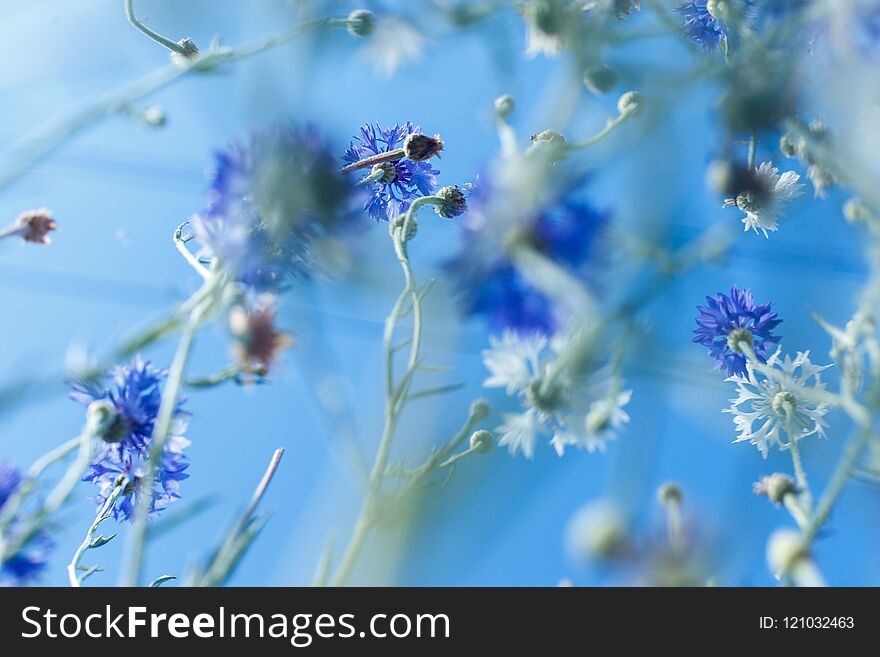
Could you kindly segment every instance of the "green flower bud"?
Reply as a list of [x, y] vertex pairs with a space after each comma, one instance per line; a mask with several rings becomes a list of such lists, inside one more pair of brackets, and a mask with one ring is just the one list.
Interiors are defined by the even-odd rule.
[[660, 486], [657, 493], [657, 497], [659, 502], [664, 505], [673, 504], [678, 505], [681, 503], [683, 496], [683, 492], [678, 484], [671, 482], [667, 482]]
[[618, 75], [610, 68], [604, 64], [597, 64], [586, 68], [584, 72], [583, 79], [584, 84], [592, 93], [599, 94], [604, 94], [610, 91], [618, 82]]
[[494, 445], [494, 437], [491, 432], [484, 430], [479, 430], [470, 435], [469, 444], [472, 449], [476, 449], [480, 453], [486, 453], [490, 451]]
[[127, 433], [126, 421], [118, 412], [113, 403], [105, 399], [100, 399], [90, 403], [87, 409], [86, 431], [90, 437], [113, 443], [121, 441]]
[[372, 34], [375, 28], [375, 16], [369, 10], [359, 9], [351, 12], [346, 20], [346, 29], [353, 37], [360, 38], [366, 37]]
[[506, 118], [513, 113], [515, 106], [515, 101], [512, 95], [506, 94], [496, 98], [494, 105], [496, 116], [502, 119]]
[[622, 114], [635, 114], [641, 111], [644, 105], [644, 98], [638, 91], [628, 91], [621, 95], [617, 104], [618, 111]]

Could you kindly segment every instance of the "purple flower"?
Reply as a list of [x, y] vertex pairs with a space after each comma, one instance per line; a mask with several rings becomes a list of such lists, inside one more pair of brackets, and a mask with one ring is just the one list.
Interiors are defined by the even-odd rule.
[[327, 255], [338, 254], [358, 227], [357, 216], [350, 211], [351, 183], [338, 174], [336, 158], [328, 144], [314, 128], [299, 129], [288, 125], [278, 125], [268, 130], [253, 133], [245, 144], [233, 143], [225, 150], [217, 153], [205, 211], [191, 219], [194, 234], [204, 249], [203, 257], [216, 257], [240, 282], [259, 291], [281, 287], [293, 276], [309, 276], [317, 269], [330, 269], [340, 264], [339, 259]]
[[[485, 317], [493, 330], [509, 328], [522, 335], [535, 333], [552, 334], [564, 323], [566, 316], [549, 298], [530, 284], [516, 269], [494, 233], [487, 212], [492, 184], [481, 181], [471, 187], [469, 208], [462, 221], [459, 253], [445, 264], [445, 268], [454, 280], [460, 305], [465, 315], [479, 315]], [[524, 236], [536, 250], [568, 268], [586, 283], [590, 282], [589, 260], [596, 251], [597, 238], [606, 224], [608, 215], [575, 198], [572, 193], [584, 181], [580, 177], [577, 184], [573, 184], [554, 202], [526, 219], [520, 226]]]
[[[407, 211], [414, 198], [431, 195], [438, 187], [436, 177], [439, 172], [426, 161], [415, 162], [405, 158], [383, 165], [386, 171], [384, 177], [379, 180], [369, 183], [368, 192], [363, 208], [371, 218], [377, 221], [389, 220]], [[400, 148], [408, 135], [421, 132], [419, 127], [409, 122], [402, 125], [398, 124], [384, 130], [379, 124], [362, 126], [359, 134], [344, 153], [343, 160], [348, 164], [373, 156]]]
[[[40, 530], [25, 540], [21, 548], [11, 555], [4, 558], [0, 554], [0, 585], [24, 585], [34, 580], [45, 567], [54, 544], [49, 535], [44, 531]], [[0, 463], [0, 514], [4, 513], [3, 508], [22, 483], [22, 476], [15, 468], [6, 463]], [[3, 538], [13, 541], [18, 540], [19, 531], [23, 531], [20, 518], [14, 516], [5, 529]]]
[[[108, 387], [74, 383], [71, 398], [87, 406], [97, 400], [107, 400], [112, 404], [117, 414], [113, 432], [102, 440], [83, 481], [90, 481], [99, 488], [95, 501], [98, 506], [102, 505], [112, 491], [119, 475], [126, 475], [128, 482], [114, 509], [114, 518], [124, 520], [131, 519], [138, 497], [142, 494], [140, 483], [146, 471], [146, 462], [149, 455], [151, 439], [161, 402], [161, 385], [168, 373], [136, 357], [130, 364], [116, 368], [109, 373], [111, 381]], [[179, 482], [189, 476], [185, 471], [189, 465], [182, 452], [190, 443], [183, 435], [186, 430], [188, 414], [182, 410], [183, 400], [178, 405], [155, 477], [152, 515], [180, 497]]]
[[771, 351], [779, 343], [781, 336], [774, 335], [773, 331], [781, 322], [776, 313], [771, 311], [772, 303], [756, 305], [750, 292], [733, 286], [729, 296], [722, 293], [707, 298], [707, 307], [698, 306], [699, 316], [695, 319], [698, 326], [694, 331], [693, 342], [706, 346], [716, 363], [715, 369], [726, 369], [729, 375], [746, 375], [746, 357], [736, 345], [744, 341], [750, 345], [755, 354], [764, 363]]

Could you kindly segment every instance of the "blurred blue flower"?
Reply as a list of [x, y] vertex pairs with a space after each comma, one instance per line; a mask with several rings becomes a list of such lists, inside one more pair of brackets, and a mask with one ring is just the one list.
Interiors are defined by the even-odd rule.
[[[0, 586], [7, 585], [22, 585], [31, 582], [45, 567], [54, 544], [46, 531], [38, 531], [35, 535], [29, 538], [20, 549], [0, 563]], [[14, 467], [6, 463], [0, 463], [0, 514], [9, 499], [18, 489], [22, 482], [22, 476]], [[14, 538], [17, 533], [18, 518], [12, 518], [4, 533], [9, 537]]]
[[266, 131], [252, 133], [246, 144], [234, 143], [215, 155], [215, 165], [205, 210], [191, 219], [194, 234], [204, 248], [203, 257], [216, 257], [241, 282], [259, 291], [281, 287], [293, 276], [309, 276], [317, 270], [331, 271], [344, 266], [350, 258], [350, 242], [358, 226], [357, 216], [351, 211], [352, 184], [338, 174], [335, 155], [326, 140], [311, 126], [302, 129], [289, 125], [278, 125]]
[[[685, 0], [676, 7], [675, 11], [681, 15], [684, 20], [683, 28], [686, 36], [698, 44], [707, 52], [713, 52], [718, 50], [724, 40], [729, 37], [728, 25], [721, 18], [714, 15], [710, 10], [708, 0]], [[730, 0], [728, 1], [738, 3], [738, 8], [744, 12], [744, 20], [748, 23], [753, 22], [755, 15], [753, 0]]]
[[[100, 507], [112, 491], [119, 475], [125, 475], [128, 482], [114, 509], [114, 518], [126, 520], [131, 518], [140, 493], [140, 482], [145, 473], [152, 435], [161, 402], [161, 384], [168, 373], [136, 357], [129, 364], [110, 371], [111, 382], [108, 388], [74, 382], [71, 398], [87, 406], [95, 400], [107, 400], [112, 403], [118, 415], [115, 431], [100, 442], [84, 481], [90, 481], [98, 487], [98, 494], [94, 500]], [[182, 452], [190, 443], [183, 435], [186, 430], [188, 414], [181, 408], [184, 402], [180, 401], [177, 407], [154, 484], [155, 493], [150, 514], [154, 514], [179, 497], [179, 482], [189, 476], [185, 471], [189, 466]]]
[[[510, 328], [522, 336], [536, 332], [552, 335], [565, 322], [566, 316], [549, 298], [530, 284], [517, 270], [504, 250], [498, 244], [486, 213], [491, 193], [491, 184], [483, 180], [470, 187], [469, 209], [461, 222], [459, 253], [444, 265], [455, 284], [461, 308], [466, 315], [484, 316], [493, 330]], [[608, 215], [573, 197], [572, 191], [580, 185], [571, 185], [568, 191], [547, 207], [539, 210], [519, 225], [524, 236], [534, 248], [549, 258], [569, 268], [585, 282], [589, 282], [588, 260], [595, 251], [595, 241], [608, 221]]]
[[[414, 198], [431, 195], [438, 188], [436, 177], [439, 172], [426, 161], [416, 162], [404, 158], [392, 163], [385, 164], [386, 174], [382, 179], [369, 183], [369, 193], [364, 202], [363, 210], [375, 221], [389, 220], [407, 211]], [[421, 132], [419, 127], [409, 122], [384, 129], [377, 123], [364, 125], [343, 155], [343, 160], [348, 164], [400, 148], [408, 135]]]
[[772, 302], [761, 306], [756, 304], [749, 290], [740, 290], [734, 285], [729, 296], [723, 293], [707, 298], [707, 307], [698, 306], [697, 328], [694, 332], [693, 342], [706, 346], [716, 363], [715, 369], [725, 368], [729, 376], [746, 374], [746, 356], [735, 346], [743, 341], [749, 343], [755, 354], [762, 362], [766, 361], [772, 350], [779, 343], [781, 336], [774, 335], [773, 331], [781, 322], [776, 313], [771, 311]]

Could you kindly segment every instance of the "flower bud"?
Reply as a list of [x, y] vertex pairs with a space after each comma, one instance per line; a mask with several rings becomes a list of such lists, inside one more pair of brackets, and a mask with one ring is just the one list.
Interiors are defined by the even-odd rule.
[[91, 437], [111, 443], [119, 442], [126, 434], [126, 422], [113, 403], [107, 399], [99, 399], [90, 403], [87, 409], [86, 432]]
[[562, 145], [566, 143], [566, 137], [561, 133], [552, 129], [548, 129], [531, 136], [531, 141], [534, 143], [545, 142], [552, 145]]
[[600, 500], [581, 507], [570, 519], [566, 532], [566, 543], [569, 551], [574, 557], [587, 560], [595, 559], [604, 560], [619, 557], [626, 551], [627, 531], [625, 518], [617, 506], [606, 500]]
[[384, 162], [373, 165], [369, 178], [383, 184], [391, 184], [395, 182], [398, 176], [397, 172], [397, 168], [393, 162]]
[[784, 133], [780, 139], [779, 146], [781, 152], [787, 157], [791, 158], [797, 156], [802, 146], [799, 140], [790, 133]]
[[661, 504], [666, 505], [672, 504], [677, 505], [681, 503], [683, 496], [683, 492], [678, 484], [672, 482], [668, 482], [661, 485], [658, 490], [657, 495], [658, 500]]
[[514, 97], [508, 94], [501, 95], [494, 102], [495, 115], [502, 119], [506, 118], [513, 113], [515, 106], [515, 102]]
[[367, 10], [359, 9], [351, 12], [346, 20], [346, 30], [354, 37], [361, 38], [366, 37], [372, 34], [375, 28], [376, 19], [373, 13]]
[[757, 482], [753, 485], [753, 492], [758, 495], [766, 495], [771, 502], [777, 506], [782, 504], [786, 495], [791, 494], [796, 494], [797, 490], [793, 481], [789, 476], [782, 473], [772, 473], [774, 474], [764, 476]]
[[471, 449], [475, 449], [480, 453], [486, 453], [490, 451], [494, 445], [494, 438], [491, 432], [484, 430], [477, 430], [470, 436], [469, 443]]
[[588, 90], [595, 94], [604, 94], [610, 91], [618, 82], [618, 75], [610, 68], [604, 64], [596, 64], [585, 69], [583, 77], [583, 81]]
[[272, 296], [266, 295], [257, 300], [255, 304], [247, 306], [237, 304], [231, 308], [229, 316], [229, 328], [235, 340], [232, 347], [233, 354], [244, 372], [255, 372], [263, 376], [277, 359], [281, 351], [288, 347], [293, 342], [287, 334], [276, 330], [274, 325], [276, 310]]
[[472, 402], [469, 411], [469, 416], [472, 422], [478, 422], [490, 416], [491, 408], [487, 400], [481, 398]]
[[460, 187], [455, 185], [443, 187], [435, 193], [437, 196], [443, 199], [442, 203], [434, 207], [437, 214], [446, 219], [450, 219], [460, 215], [467, 210], [467, 202], [464, 193]]
[[786, 528], [776, 530], [770, 537], [767, 547], [767, 561], [772, 573], [776, 574], [788, 572], [800, 561], [808, 558], [809, 554], [803, 543], [803, 539], [798, 531], [791, 529]]
[[167, 116], [165, 112], [161, 107], [156, 106], [152, 106], [143, 111], [143, 122], [147, 125], [153, 127], [159, 127], [164, 126], [167, 122]]
[[622, 114], [635, 114], [641, 111], [644, 104], [643, 96], [638, 91], [628, 91], [621, 95], [617, 104], [618, 111]]
[[188, 67], [191, 61], [199, 55], [199, 50], [195, 43], [188, 37], [180, 40], [176, 43], [183, 49], [183, 53], [171, 52], [170, 56], [172, 61], [179, 66], [184, 67]]
[[868, 208], [858, 199], [853, 198], [848, 200], [843, 207], [843, 213], [846, 220], [852, 224], [861, 223], [871, 219], [872, 214]]
[[413, 161], [425, 161], [440, 153], [444, 147], [444, 142], [437, 133], [432, 137], [419, 133], [412, 133], [405, 138], [403, 145], [403, 149], [407, 158]]

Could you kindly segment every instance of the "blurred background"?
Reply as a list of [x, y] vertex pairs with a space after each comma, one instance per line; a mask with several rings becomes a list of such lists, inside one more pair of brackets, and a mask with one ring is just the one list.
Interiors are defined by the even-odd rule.
[[[833, 188], [827, 199], [813, 199], [811, 190], [793, 203], [772, 240], [740, 232], [739, 218], [705, 183], [707, 165], [727, 146], [716, 117], [717, 82], [694, 74], [694, 53], [643, 11], [618, 24], [644, 36], [606, 48], [605, 59], [621, 76], [621, 85], [604, 97], [575, 84], [567, 57], [525, 59], [525, 27], [512, 8], [467, 29], [453, 29], [431, 1], [371, 6], [400, 14], [420, 35], [390, 77], [375, 42], [354, 39], [343, 30], [318, 32], [211, 74], [187, 76], [137, 105], [162, 107], [168, 125], [152, 129], [124, 116], [111, 116], [82, 132], [0, 194], [0, 215], [10, 221], [26, 208], [48, 206], [60, 224], [50, 248], [0, 242], [0, 380], [5, 387], [28, 377], [58, 373], [72, 348], [105, 348], [193, 292], [199, 281], [171, 244], [173, 228], [202, 208], [213, 151], [279, 119], [318, 123], [342, 152], [362, 124], [412, 121], [447, 141], [439, 168], [441, 185], [471, 182], [499, 151], [492, 107], [496, 95], [510, 92], [518, 104], [511, 120], [521, 141], [548, 127], [580, 139], [600, 130], [622, 92], [634, 87], [646, 96], [649, 111], [579, 157], [594, 169], [587, 193], [594, 206], [611, 211], [615, 226], [676, 246], [710, 226], [726, 224], [737, 235], [727, 259], [676, 279], [646, 307], [626, 360], [631, 422], [604, 455], [572, 451], [561, 458], [547, 445], [530, 461], [500, 449], [462, 463], [446, 484], [433, 486], [410, 516], [370, 539], [351, 583], [405, 585], [554, 585], [566, 578], [581, 586], [631, 582], [625, 575], [574, 559], [565, 549], [565, 528], [574, 511], [594, 499], [614, 498], [627, 510], [640, 541], [663, 537], [664, 519], [655, 491], [668, 479], [682, 486], [687, 521], [710, 555], [712, 581], [725, 585], [774, 585], [765, 560], [765, 540], [776, 527], [792, 524], [786, 513], [751, 492], [761, 474], [791, 470], [788, 455], [772, 452], [766, 461], [749, 445], [735, 444], [731, 417], [721, 413], [734, 392], [691, 338], [696, 304], [734, 284], [751, 289], [759, 301], [775, 301], [786, 351], [811, 350], [814, 362], [828, 362], [829, 340], [811, 317], [814, 311], [835, 324], [845, 324], [866, 274], [860, 233], [842, 220], [839, 206], [848, 197]], [[344, 277], [295, 286], [281, 301], [281, 322], [297, 339], [266, 385], [187, 392], [191, 465], [179, 506], [204, 501], [206, 508], [186, 523], [161, 532], [151, 541], [145, 576], [179, 575], [207, 553], [249, 497], [276, 446], [287, 451], [264, 503], [272, 518], [231, 581], [236, 585], [308, 585], [328, 537], [344, 547], [362, 498], [362, 459], [372, 460], [383, 419], [381, 325], [403, 283], [383, 226], [370, 224], [357, 265]], [[121, 2], [102, 0], [44, 0], [38, 3], [2, 2], [0, 145], [7, 147], [44, 123], [167, 63], [166, 53], [127, 24]], [[414, 402], [403, 418], [393, 455], [415, 465], [461, 426], [470, 400], [486, 393], [495, 410], [489, 428], [514, 401], [481, 387], [487, 331], [482, 321], [461, 319], [440, 265], [456, 249], [456, 226], [425, 218], [410, 251], [417, 277], [438, 282], [426, 303], [425, 347], [428, 363], [455, 366], [433, 383], [468, 382], [455, 394]], [[281, 30], [302, 20], [306, 3], [277, 0], [139, 0], [138, 17], [160, 32], [206, 45], [218, 34], [228, 46]], [[856, 481], [848, 486], [816, 550], [817, 563], [833, 585], [880, 585], [879, 489]], [[0, 457], [23, 467], [57, 443], [77, 435], [85, 416], [58, 380], [0, 407]], [[64, 567], [93, 517], [85, 483], [63, 514], [52, 564], [41, 584], [64, 585]], [[827, 440], [809, 438], [801, 448], [815, 490], [826, 481], [849, 430], [841, 413], [831, 413]], [[229, 337], [220, 324], [201, 333], [189, 372], [211, 374], [229, 361]], [[841, 75], [834, 93], [812, 80], [807, 93], [830, 124], [850, 91]], [[122, 542], [89, 555], [107, 570], [92, 577], [90, 585], [114, 583]], [[309, 2], [310, 15], [346, 15], [356, 4]], [[767, 138], [757, 156], [802, 171]], [[168, 366], [174, 348], [173, 339], [143, 354], [159, 366]], [[574, 111], [558, 107], [562, 96]]]

